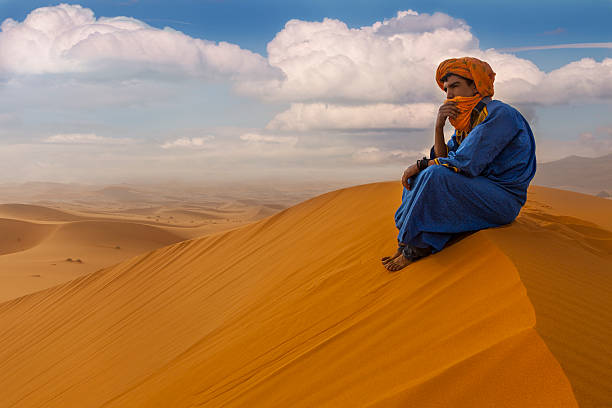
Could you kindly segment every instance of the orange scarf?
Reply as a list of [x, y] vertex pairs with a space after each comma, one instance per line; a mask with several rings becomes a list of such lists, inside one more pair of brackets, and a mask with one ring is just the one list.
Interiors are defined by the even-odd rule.
[[436, 74], [436, 82], [443, 91], [444, 87], [442, 79], [448, 74], [454, 74], [469, 79], [473, 80], [478, 92], [482, 97], [494, 95], [494, 84], [495, 74], [488, 63], [475, 58], [467, 57], [462, 58], [444, 60], [438, 67]]
[[471, 114], [474, 107], [484, 98], [478, 93], [471, 97], [466, 97], [458, 96], [452, 99], [447, 99], [447, 102], [452, 101], [456, 102], [456, 105], [460, 112], [457, 118], [449, 118], [450, 122], [456, 130], [460, 131], [469, 132], [471, 129]]

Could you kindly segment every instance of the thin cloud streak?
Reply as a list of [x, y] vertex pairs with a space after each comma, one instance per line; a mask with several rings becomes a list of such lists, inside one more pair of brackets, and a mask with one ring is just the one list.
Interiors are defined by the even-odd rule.
[[190, 25], [193, 23], [179, 20], [168, 19], [158, 18], [144, 18], [146, 19], [142, 19], [142, 21], [149, 22], [154, 22], [152, 23], [161, 22], [170, 23], [182, 25]]
[[570, 49], [593, 48], [601, 48], [605, 49], [612, 48], [612, 42], [603, 42], [599, 43], [585, 43], [563, 44], [552, 45], [538, 46], [529, 46], [521, 47], [505, 48], [497, 49], [497, 51], [504, 52], [516, 52], [534, 50], [562, 49]]

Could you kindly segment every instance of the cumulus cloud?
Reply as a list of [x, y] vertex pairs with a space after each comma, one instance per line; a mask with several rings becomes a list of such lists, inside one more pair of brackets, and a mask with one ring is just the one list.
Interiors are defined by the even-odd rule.
[[368, 105], [346, 106], [317, 103], [309, 104], [298, 103], [292, 104], [289, 109], [275, 116], [267, 125], [268, 129], [288, 131], [327, 130], [337, 129], [344, 130], [371, 129], [422, 129], [432, 126], [436, 107], [435, 105], [426, 103], [401, 105], [385, 104], [374, 104]]
[[240, 139], [244, 141], [249, 143], [260, 144], [273, 144], [294, 145], [298, 142], [298, 138], [293, 136], [284, 136], [272, 135], [253, 133], [245, 133], [240, 136]]
[[176, 140], [166, 142], [159, 147], [164, 149], [177, 148], [202, 148], [207, 147], [207, 142], [214, 139], [215, 136], [209, 135], [202, 137], [193, 137], [191, 138], [187, 137], [175, 139]]
[[[466, 22], [443, 13], [426, 14], [410, 10], [399, 12], [392, 18], [359, 28], [349, 28], [343, 21], [327, 18], [319, 22], [290, 20], [267, 46], [268, 58], [226, 42], [217, 43], [188, 36], [171, 28], [157, 29], [137, 19], [126, 17], [96, 18], [92, 10], [76, 5], [61, 5], [35, 9], [21, 22], [8, 18], [1, 24], [0, 41], [0, 77], [54, 73], [88, 75], [115, 80], [123, 78], [139, 78], [151, 74], [167, 77], [226, 78], [232, 81], [238, 91], [268, 100], [298, 103], [329, 103], [337, 105], [372, 104], [402, 105], [410, 103], [438, 103], [444, 97], [434, 82], [434, 72], [439, 62], [447, 58], [469, 55], [487, 60], [496, 72], [496, 96], [511, 103], [563, 103], [570, 100], [594, 98], [612, 99], [611, 81], [605, 79], [612, 77], [612, 59], [597, 62], [588, 59], [575, 62], [549, 73], [544, 72], [531, 62], [501, 50], [481, 50], [477, 39]], [[567, 92], [566, 79], [575, 85]]]
[[409, 11], [399, 13], [395, 18], [357, 29], [351, 29], [342, 21], [327, 18], [320, 22], [290, 20], [267, 46], [269, 64], [283, 71], [285, 78], [281, 80], [269, 81], [266, 86], [245, 84], [239, 84], [239, 89], [271, 100], [307, 101], [351, 101], [400, 103], [428, 101], [441, 96], [433, 80], [433, 72], [440, 60], [460, 50], [477, 49], [479, 43], [463, 22], [439, 13], [433, 16]]
[[544, 104], [551, 104], [568, 102], [576, 99], [581, 100], [586, 98], [595, 99], [612, 99], [612, 58], [606, 58], [600, 63], [590, 58], [585, 58], [566, 65], [545, 75], [542, 81], [537, 85], [532, 93], [526, 95], [521, 99], [524, 101], [531, 99]]
[[56, 134], [43, 139], [43, 142], [47, 143], [70, 144], [126, 144], [133, 143], [133, 140], [128, 138], [115, 138], [99, 136], [92, 133], [65, 133], [63, 134]]
[[388, 36], [405, 33], [418, 33], [431, 32], [443, 28], [450, 30], [461, 28], [469, 30], [470, 28], [464, 20], [454, 18], [446, 14], [438, 12], [431, 15], [426, 13], [420, 14], [414, 10], [398, 11], [396, 17], [390, 19], [386, 19], [382, 22], [377, 22], [372, 25], [372, 31], [378, 34]]
[[152, 27], [141, 21], [130, 17], [95, 18], [93, 11], [78, 5], [61, 4], [57, 6], [40, 8], [33, 11], [21, 23], [9, 18], [0, 25], [0, 73], [11, 74], [80, 73], [112, 71], [116, 77], [135, 72], [152, 72], [187, 75], [199, 77], [214, 77], [225, 76], [236, 79], [247, 77], [252, 80], [274, 77], [277, 73], [262, 56], [226, 42], [217, 43], [191, 37], [168, 27], [162, 30]]
[[[76, 124], [58, 129], [81, 129], [83, 123], [100, 123], [122, 118], [112, 126], [93, 126], [87, 131], [108, 133], [122, 126], [121, 132], [148, 136], [157, 141], [138, 143], [138, 149], [100, 149], [97, 145], [128, 144], [132, 140], [104, 137], [91, 133], [64, 133], [45, 138], [39, 148], [48, 151], [88, 150], [94, 158], [102, 150], [131, 151], [130, 159], [149, 155], [150, 163], [164, 163], [157, 171], [183, 162], [176, 157], [188, 157], [200, 164], [202, 157], [217, 159], [221, 173], [231, 164], [259, 160], [276, 164], [314, 162], [339, 167], [349, 162], [357, 168], [362, 164], [404, 164], [423, 154], [417, 150], [431, 145], [431, 131], [402, 132], [406, 129], [430, 129], [444, 94], [433, 81], [438, 62], [450, 57], [473, 56], [488, 61], [496, 72], [496, 98], [536, 111], [536, 104], [557, 104], [576, 101], [612, 100], [612, 59], [582, 59], [547, 73], [528, 60], [504, 50], [482, 49], [467, 22], [442, 13], [426, 14], [407, 9], [388, 19], [354, 29], [338, 19], [326, 19], [317, 22], [290, 20], [268, 45], [267, 58], [232, 44], [195, 38], [170, 28], [158, 29], [130, 17], [95, 17], [91, 9], [65, 4], [33, 10], [23, 21], [5, 19], [0, 28], [0, 86], [5, 96], [0, 121], [4, 128], [24, 124], [21, 134], [40, 135], [40, 122], [69, 119]], [[284, 111], [267, 114], [272, 118], [264, 129], [253, 128], [253, 118], [239, 118], [244, 127], [219, 134], [201, 113], [220, 101], [202, 79], [224, 82], [220, 96], [235, 104], [240, 95], [225, 96], [225, 84], [233, 85], [240, 93], [280, 104], [266, 106]], [[552, 143], [539, 150], [556, 157], [588, 147], [594, 152], [610, 149], [609, 132], [591, 131], [592, 137], [586, 135], [564, 144]], [[163, 136], [155, 131], [158, 121], [163, 129], [169, 127], [167, 117], [178, 117], [198, 126], [192, 133], [170, 128]], [[203, 134], [215, 133], [215, 142]]]
[[[497, 98], [512, 103], [555, 104], [578, 100], [590, 100], [594, 98], [612, 99], [609, 79], [612, 75], [612, 59], [605, 59], [601, 62], [587, 59], [570, 64], [549, 73], [543, 72], [532, 62], [507, 52], [493, 49], [481, 50], [477, 39], [465, 22], [442, 13], [422, 14], [410, 10], [399, 12], [393, 18], [364, 27], [351, 29], [342, 21], [331, 19], [315, 22], [290, 20], [268, 45], [269, 63], [283, 72], [284, 78], [264, 82], [236, 84], [239, 90], [270, 100], [310, 103], [321, 102], [336, 104], [367, 104], [378, 103], [395, 104], [439, 102], [444, 96], [434, 82], [435, 69], [442, 60], [453, 57], [472, 56], [488, 61], [497, 74], [495, 86]], [[573, 84], [568, 91], [566, 80], [571, 80]]]

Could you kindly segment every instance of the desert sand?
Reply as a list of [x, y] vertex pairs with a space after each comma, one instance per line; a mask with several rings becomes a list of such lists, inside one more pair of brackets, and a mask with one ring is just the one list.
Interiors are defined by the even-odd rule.
[[213, 233], [232, 229], [266, 217], [289, 206], [297, 197], [241, 190], [230, 192], [219, 191], [215, 194], [197, 187], [187, 186], [169, 188], [165, 186], [121, 186], [91, 187], [44, 183], [29, 183], [15, 187], [0, 186], [0, 196], [4, 199], [23, 200], [26, 204], [5, 203], [0, 206], [0, 302], [57, 285], [164, 246]]
[[[610, 302], [612, 250], [612, 201], [595, 197], [538, 187], [530, 189], [529, 201], [518, 219], [509, 226], [477, 232], [397, 273], [389, 274], [380, 264], [380, 257], [394, 251], [396, 233], [392, 216], [401, 198], [401, 185], [397, 182], [370, 184], [327, 193], [246, 226], [166, 246], [50, 288], [0, 303], [0, 407], [269, 407], [357, 406], [372, 407], [592, 407], [609, 405], [612, 374], [610, 344], [612, 323]], [[36, 248], [47, 227], [28, 226], [31, 233], [24, 247]]]

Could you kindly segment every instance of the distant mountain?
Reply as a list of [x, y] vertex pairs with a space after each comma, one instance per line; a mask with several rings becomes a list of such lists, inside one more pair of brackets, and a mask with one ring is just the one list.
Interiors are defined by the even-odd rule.
[[600, 196], [612, 195], [612, 153], [605, 156], [594, 158], [588, 158], [576, 156], [571, 156], [552, 162], [538, 164], [537, 172], [532, 183], [538, 185], [552, 187], [584, 193], [591, 194], [596, 194]]

